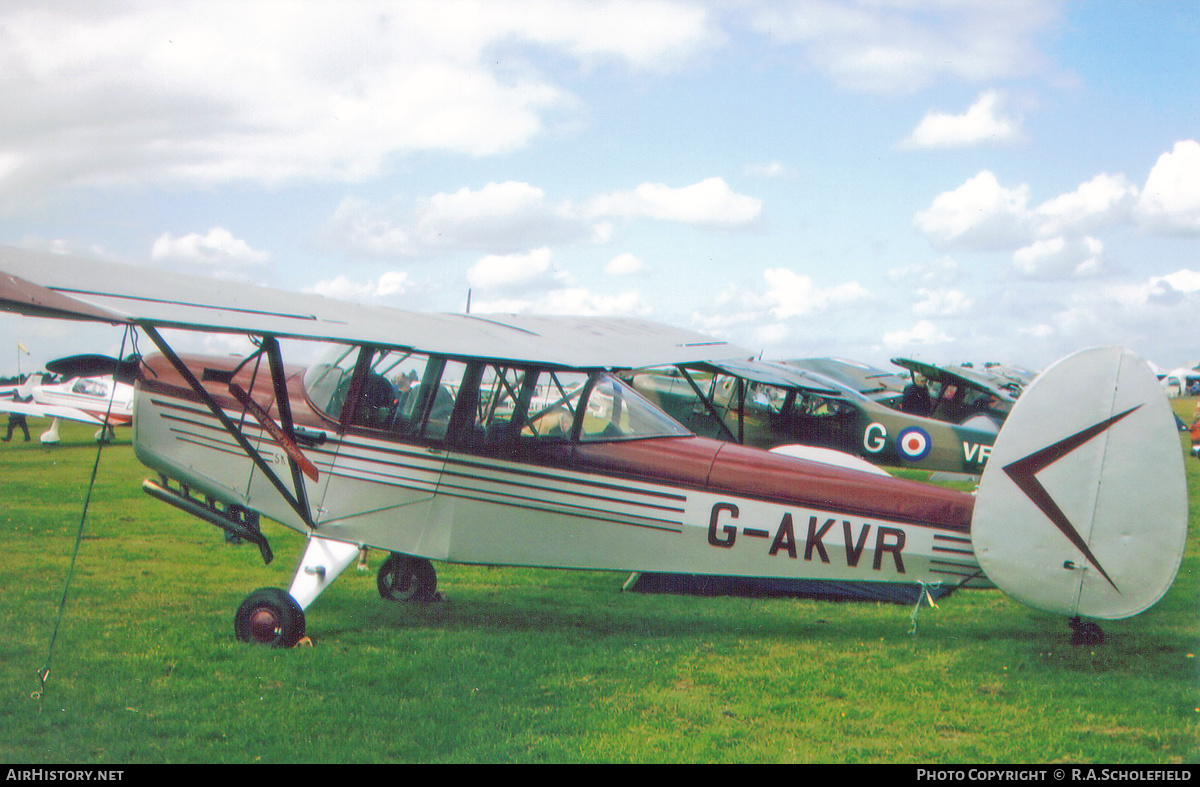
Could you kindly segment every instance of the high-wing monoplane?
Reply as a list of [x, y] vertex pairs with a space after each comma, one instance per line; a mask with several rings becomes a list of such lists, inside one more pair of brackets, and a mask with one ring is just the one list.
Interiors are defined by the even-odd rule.
[[959, 425], [899, 408], [902, 393], [887, 385], [864, 385], [871, 393], [865, 393], [847, 382], [793, 364], [738, 359], [637, 370], [627, 375], [636, 389], [697, 434], [854, 467], [858, 461], [876, 465], [979, 475], [985, 466], [998, 430], [990, 421], [971, 425]]
[[912, 381], [902, 393], [901, 408], [909, 412], [952, 423], [984, 429], [999, 430], [1028, 381], [1019, 371], [1012, 371], [1006, 374], [992, 370], [981, 371], [969, 366], [940, 366], [905, 358], [894, 358], [892, 362], [910, 371]]
[[[0, 307], [25, 314], [113, 323], [147, 336], [162, 354], [144, 359], [135, 394], [134, 451], [158, 476], [145, 482], [146, 492], [256, 544], [267, 561], [273, 556], [260, 519], [265, 516], [308, 535], [291, 587], [251, 592], [233, 616], [238, 639], [289, 647], [305, 634], [305, 611], [365, 547], [391, 552], [378, 575], [379, 594], [388, 599], [428, 599], [437, 585], [432, 561], [892, 584], [919, 592], [934, 582], [961, 588], [998, 586], [1017, 599], [1089, 626], [1145, 611], [1165, 593], [1177, 573], [1186, 534], [1187, 507], [1180, 447], [1160, 385], [1143, 362], [1119, 347], [1082, 351], [1056, 364], [1025, 392], [997, 441], [977, 495], [817, 463], [694, 435], [619, 380], [609, 371], [744, 356], [739, 349], [695, 334], [641, 321], [589, 318], [417, 314], [0, 247]], [[164, 329], [249, 334], [258, 349], [244, 358], [188, 356], [176, 352]], [[330, 343], [324, 359], [305, 368], [284, 365], [282, 348], [289, 338]]]
[[39, 437], [43, 444], [59, 443], [59, 420], [63, 419], [97, 425], [96, 440], [106, 440], [112, 438], [115, 427], [131, 425], [133, 416], [133, 380], [137, 372], [137, 359], [120, 360], [101, 355], [76, 355], [46, 363], [46, 373], [35, 373], [18, 385], [0, 387], [0, 411], [53, 419], [50, 427]]

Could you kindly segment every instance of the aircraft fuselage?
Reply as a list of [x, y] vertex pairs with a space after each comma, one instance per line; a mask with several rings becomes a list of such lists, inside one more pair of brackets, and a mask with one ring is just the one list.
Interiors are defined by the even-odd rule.
[[[422, 400], [418, 428], [373, 422], [362, 414], [338, 421], [313, 403], [303, 370], [291, 370], [288, 380], [291, 410], [318, 478], [303, 478], [317, 536], [429, 559], [461, 563], [900, 583], [990, 586], [979, 570], [969, 542], [973, 497], [951, 490], [842, 469], [683, 433], [637, 437], [588, 434], [596, 418], [616, 419], [614, 403], [600, 398], [602, 372], [564, 373], [562, 382], [537, 366], [519, 370], [528, 384], [511, 387], [515, 415], [507, 425], [526, 425], [495, 441], [481, 437], [487, 410], [504, 398], [469, 392], [497, 379], [479, 362], [464, 362], [451, 388], [457, 397], [447, 429], [434, 428], [434, 396]], [[308, 527], [166, 362], [154, 357], [136, 392], [134, 444], [139, 460], [165, 476], [228, 505], [244, 507], [306, 533]], [[270, 466], [287, 467], [288, 452], [250, 418], [221, 382], [205, 385]], [[533, 415], [563, 402], [574, 411], [575, 427], [566, 435], [536, 432]], [[269, 413], [278, 414], [271, 385], [243, 370], [235, 380]], [[199, 379], [207, 369], [230, 367], [227, 358], [186, 358]], [[425, 384], [432, 382], [443, 359], [427, 359]], [[448, 365], [440, 367], [444, 391]]]

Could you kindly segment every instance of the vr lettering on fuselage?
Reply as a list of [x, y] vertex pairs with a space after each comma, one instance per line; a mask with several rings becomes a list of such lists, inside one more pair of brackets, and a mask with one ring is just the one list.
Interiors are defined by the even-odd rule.
[[[882, 571], [884, 556], [891, 555], [897, 573], [906, 573], [902, 555], [906, 540], [905, 532], [897, 528], [854, 522], [842, 518], [838, 529], [838, 517], [809, 516], [803, 542], [803, 560], [810, 561], [816, 559], [826, 564], [831, 563], [830, 550], [836, 551], [836, 537], [840, 533], [847, 567], [857, 568], [874, 529], [873, 571]], [[720, 502], [712, 506], [708, 531], [708, 541], [713, 547], [732, 548], [736, 542], [740, 531], [743, 536], [770, 541], [767, 556], [785, 555], [791, 559], [799, 559], [801, 547], [792, 513], [786, 512], [773, 532], [768, 528], [740, 526], [734, 523], [739, 517], [739, 508], [736, 504]]]
[[986, 463], [993, 446], [971, 443], [964, 441], [963, 446], [965, 460], [968, 462], [975, 462], [981, 464]]

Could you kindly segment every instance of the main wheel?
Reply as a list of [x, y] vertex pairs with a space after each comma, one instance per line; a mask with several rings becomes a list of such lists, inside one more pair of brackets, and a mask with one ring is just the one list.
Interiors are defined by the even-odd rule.
[[237, 640], [285, 648], [293, 647], [305, 633], [305, 618], [303, 610], [290, 594], [278, 588], [263, 588], [253, 592], [242, 602], [235, 616], [234, 627]]
[[392, 553], [380, 568], [377, 577], [377, 587], [381, 598], [396, 601], [430, 601], [435, 598], [437, 583], [435, 569], [428, 560], [398, 553]]

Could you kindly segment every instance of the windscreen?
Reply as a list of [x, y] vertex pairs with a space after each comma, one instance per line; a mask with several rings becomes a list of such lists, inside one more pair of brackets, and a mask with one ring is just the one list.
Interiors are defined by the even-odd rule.
[[608, 374], [602, 374], [596, 381], [589, 394], [580, 432], [580, 441], [599, 441], [632, 439], [668, 436], [688, 436], [690, 432], [618, 379]]

